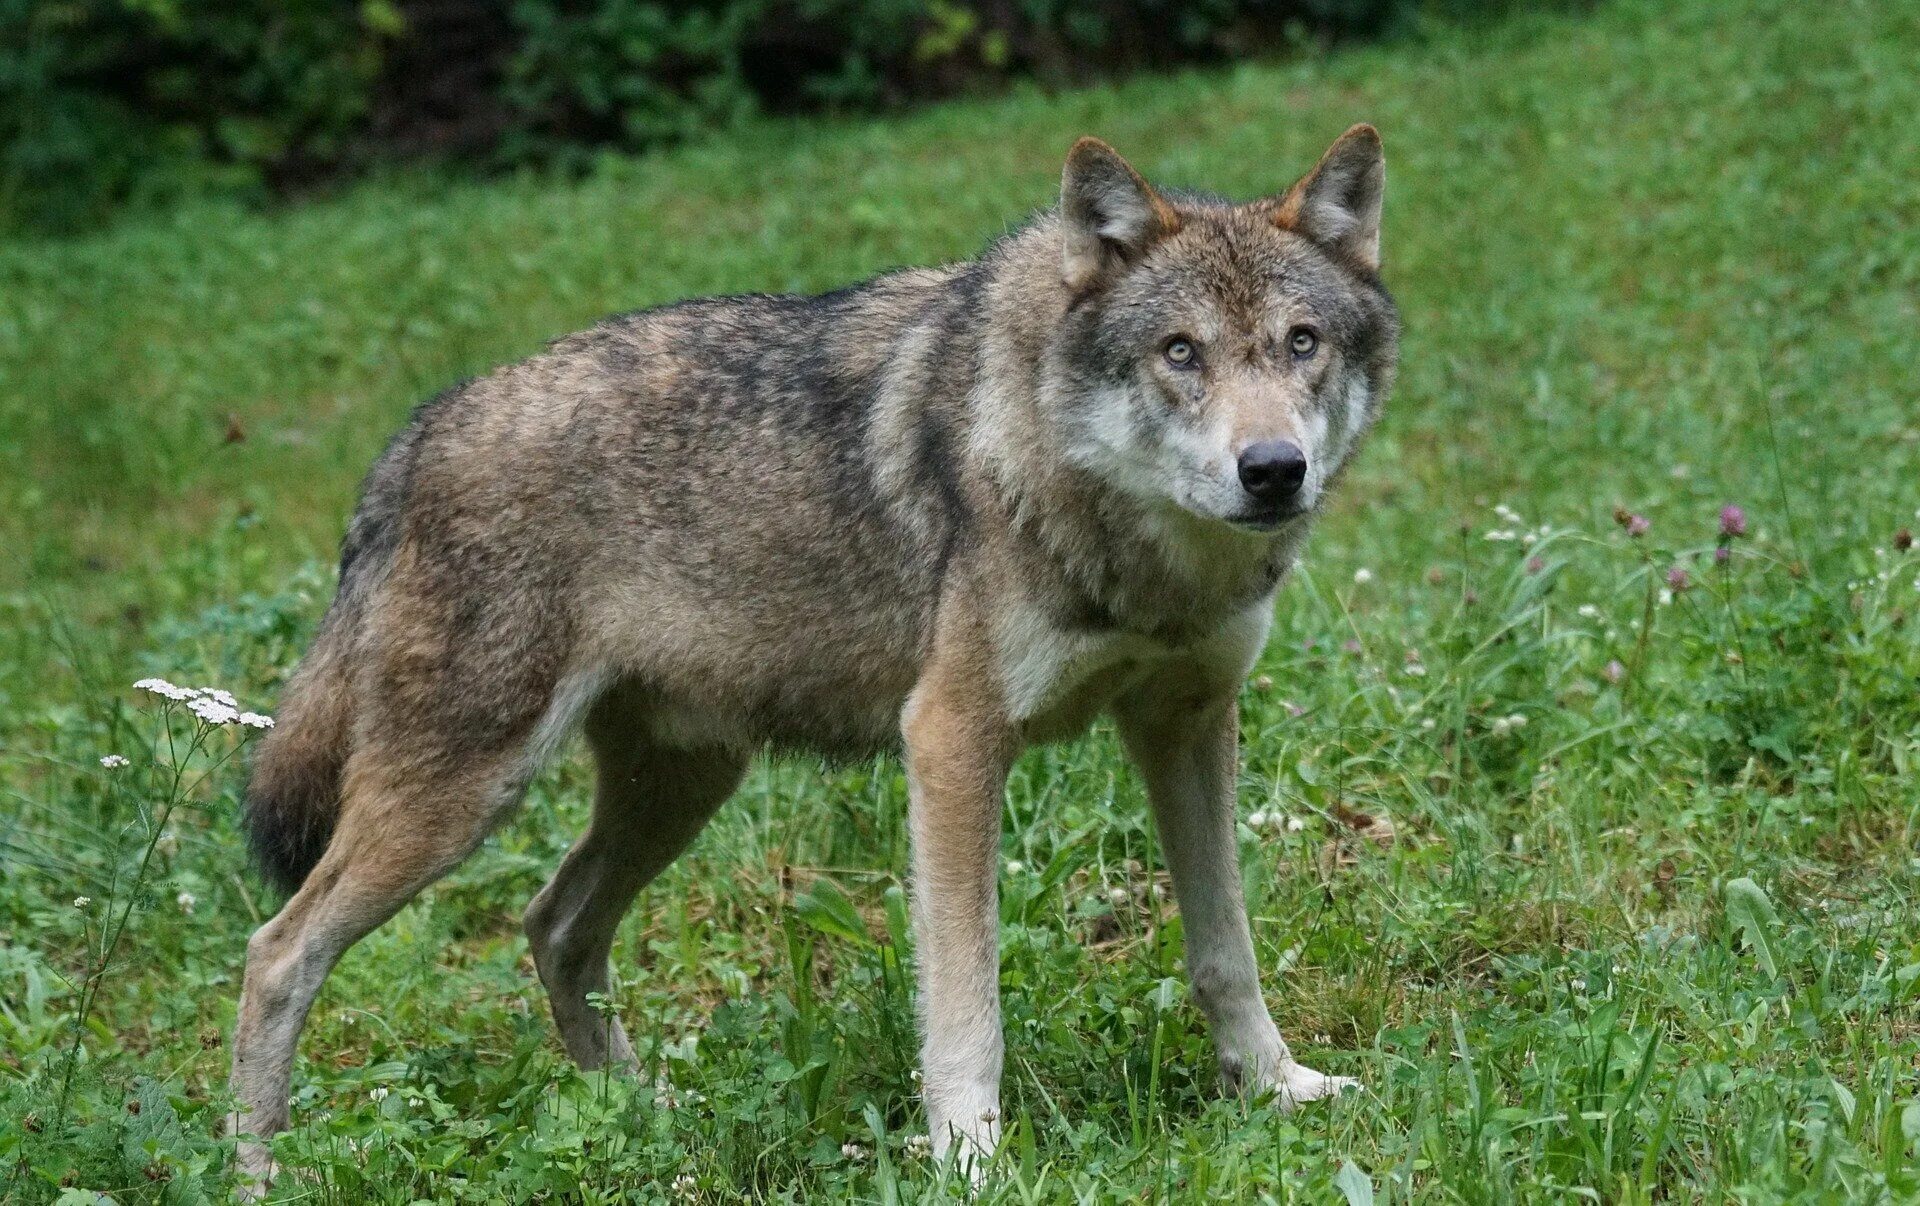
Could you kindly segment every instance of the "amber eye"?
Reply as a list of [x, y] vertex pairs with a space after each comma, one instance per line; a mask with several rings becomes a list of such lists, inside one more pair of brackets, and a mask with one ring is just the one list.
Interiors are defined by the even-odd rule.
[[1196, 358], [1195, 350], [1191, 342], [1183, 338], [1175, 338], [1166, 345], [1164, 355], [1170, 363], [1178, 367], [1190, 367]]
[[1303, 327], [1296, 327], [1291, 332], [1289, 342], [1290, 351], [1296, 359], [1306, 359], [1312, 356], [1317, 349], [1319, 342], [1318, 336], [1310, 329]]

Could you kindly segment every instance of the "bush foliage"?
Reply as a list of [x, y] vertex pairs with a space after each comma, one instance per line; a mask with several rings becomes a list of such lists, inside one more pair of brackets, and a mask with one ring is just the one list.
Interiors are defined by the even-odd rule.
[[[92, 224], [117, 207], [215, 190], [269, 196], [372, 162], [428, 158], [497, 166], [579, 159], [596, 147], [641, 148], [753, 115], [873, 107], [950, 94], [1018, 76], [1066, 83], [1120, 70], [1258, 53], [1310, 38], [1380, 34], [1408, 22], [1420, 0], [648, 0], [0, 0], [0, 224], [60, 230]], [[1487, 7], [1491, 0], [1448, 0], [1451, 10]]]

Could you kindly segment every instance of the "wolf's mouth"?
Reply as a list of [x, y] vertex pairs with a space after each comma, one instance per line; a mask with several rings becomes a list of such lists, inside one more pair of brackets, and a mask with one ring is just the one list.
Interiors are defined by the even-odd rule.
[[1305, 514], [1306, 508], [1291, 504], [1285, 504], [1279, 506], [1255, 509], [1228, 517], [1228, 522], [1242, 530], [1265, 533], [1276, 531], [1288, 522]]

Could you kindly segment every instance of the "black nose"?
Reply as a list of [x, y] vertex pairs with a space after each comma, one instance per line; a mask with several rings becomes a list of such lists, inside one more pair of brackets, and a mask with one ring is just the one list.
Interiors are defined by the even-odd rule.
[[1241, 452], [1238, 461], [1238, 476], [1243, 486], [1251, 496], [1264, 503], [1278, 503], [1290, 499], [1300, 490], [1308, 470], [1307, 458], [1299, 446], [1287, 440], [1270, 440], [1250, 445]]

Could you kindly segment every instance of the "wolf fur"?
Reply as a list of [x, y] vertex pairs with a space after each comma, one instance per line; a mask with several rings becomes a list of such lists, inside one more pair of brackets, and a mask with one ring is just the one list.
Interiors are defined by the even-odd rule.
[[[1152, 188], [1105, 143], [1082, 139], [1065, 163], [1061, 203], [965, 264], [897, 272], [827, 295], [706, 298], [614, 318], [424, 404], [371, 471], [344, 546], [338, 593], [257, 755], [245, 815], [259, 865], [292, 896], [250, 942], [232, 1066], [244, 1168], [267, 1172], [266, 1138], [284, 1127], [296, 1040], [319, 985], [343, 951], [465, 858], [510, 811], [549, 750], [581, 726], [599, 770], [591, 823], [524, 920], [565, 1049], [584, 1067], [634, 1059], [626, 1034], [594, 1013], [616, 925], [636, 893], [685, 848], [765, 746], [855, 757], [898, 748], [908, 768], [926, 1110], [936, 1151], [956, 1149], [978, 1169], [997, 1141], [1000, 1067], [995, 878], [1004, 777], [1024, 747], [1074, 735], [1106, 710], [1143, 774], [1187, 933], [1189, 971], [1229, 1081], [1292, 1104], [1346, 1084], [1296, 1064], [1263, 1002], [1240, 889], [1233, 827], [1237, 687], [1263, 644], [1278, 584], [1299, 555], [1310, 523], [1389, 392], [1398, 341], [1394, 308], [1378, 277], [1383, 157], [1373, 128], [1357, 125], [1286, 193], [1244, 204]], [[1248, 459], [1266, 448], [1292, 457], [1293, 493], [1256, 497]]]

